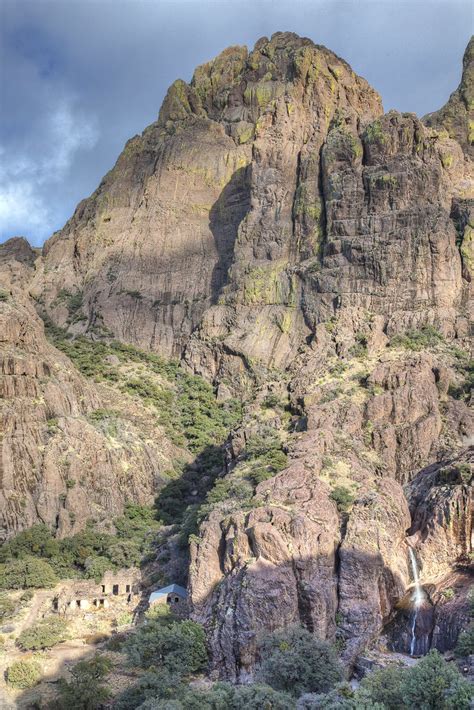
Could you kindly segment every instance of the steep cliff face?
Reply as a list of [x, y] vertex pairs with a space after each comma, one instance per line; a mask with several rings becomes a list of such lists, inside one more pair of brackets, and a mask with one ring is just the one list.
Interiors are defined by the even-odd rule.
[[0, 271], [2, 284], [9, 285], [2, 293], [0, 304], [0, 415], [2, 432], [0, 466], [0, 528], [4, 537], [39, 522], [45, 522], [61, 535], [71, 534], [84, 527], [87, 520], [93, 519], [101, 526], [107, 526], [122, 510], [125, 502], [150, 503], [157, 489], [169, 479], [165, 471], [172, 467], [171, 460], [179, 451], [168, 439], [161, 428], [154, 423], [146, 409], [110, 388], [89, 382], [80, 375], [69, 359], [46, 341], [43, 323], [23, 291], [31, 276], [33, 254], [22, 240], [13, 240], [0, 247]]
[[[85, 468], [104, 467], [86, 492], [102, 509], [115, 508], [125, 496], [117, 465], [129, 462], [128, 443], [118, 449], [89, 428], [90, 412], [105, 405], [129, 414], [118, 393], [91, 387], [45, 342], [39, 322], [14, 288], [28, 287], [41, 313], [73, 336], [121, 340], [167, 356], [178, 355], [188, 368], [212, 382], [221, 401], [240, 395], [245, 411], [243, 423], [229, 438], [227, 465], [201, 512], [200, 534], [192, 538], [189, 578], [193, 615], [207, 630], [214, 668], [226, 677], [245, 679], [256, 663], [259, 632], [301, 622], [319, 636], [338, 641], [348, 664], [385, 629], [397, 628], [395, 646], [408, 652], [411, 625], [397, 611], [413, 585], [409, 546], [414, 547], [431, 599], [436, 600], [451, 574], [465, 591], [472, 532], [471, 465], [467, 450], [474, 432], [468, 404], [473, 368], [469, 360], [473, 265], [472, 162], [465, 126], [472, 83], [471, 43], [466, 55], [461, 86], [443, 109], [421, 121], [414, 114], [383, 113], [379, 96], [345, 62], [326, 49], [288, 32], [261, 39], [251, 52], [234, 46], [197, 70], [190, 84], [177, 80], [169, 90], [156, 122], [130, 141], [95, 193], [81, 204], [65, 227], [51, 238], [38, 259], [22, 241], [9, 246], [4, 267], [11, 293], [0, 305], [5, 314], [6, 388], [21, 387], [14, 375], [25, 370], [24, 394], [8, 405], [9, 422], [19, 422], [6, 439], [7, 462], [15, 440], [25, 449], [15, 459], [37, 461], [17, 478], [7, 473], [5, 489], [15, 491], [21, 480], [27, 503], [15, 506], [11, 525], [19, 527], [34, 519], [34, 489], [49, 495], [39, 516], [58, 515], [62, 526], [78, 486], [67, 487], [66, 475], [59, 471], [60, 453], [73, 435], [81, 442], [71, 447], [98, 457]], [[137, 444], [134, 432], [148, 426], [139, 407], [130, 428], [136, 473], [130, 481], [135, 498], [145, 497], [161, 482], [161, 460], [172, 455], [161, 428], [147, 429], [146, 441]], [[452, 647], [460, 628], [452, 620], [466, 601], [464, 590], [453, 606], [439, 604], [422, 646]], [[280, 442], [285, 450], [267, 464], [255, 468], [255, 437]], [[44, 437], [47, 419], [54, 419], [53, 443]], [[97, 489], [107, 479], [107, 499]], [[48, 371], [31, 354], [36, 349]], [[77, 460], [77, 479], [85, 460]]]
[[[305, 432], [290, 431], [286, 444], [290, 459], [289, 467], [257, 486], [254, 497], [242, 511], [238, 502], [229, 510], [228, 501], [215, 508], [201, 528], [200, 538], [191, 544], [190, 584], [195, 617], [209, 629], [215, 666], [222, 673], [242, 679], [253, 670], [260, 631], [301, 622], [321, 637], [340, 640], [348, 664], [393, 620], [397, 606], [412, 582], [408, 545], [414, 537], [421, 560], [423, 580], [434, 584], [451, 571], [453, 564], [466, 565], [471, 548], [472, 512], [471, 468], [466, 463], [464, 483], [454, 475], [440, 491], [436, 478], [417, 471], [423, 461], [444, 459], [447, 450], [464, 452], [467, 432], [472, 432], [472, 418], [464, 401], [454, 402], [456, 414], [445, 416], [453, 403], [445, 391], [456, 378], [455, 363], [450, 347], [441, 341], [431, 354], [410, 353], [401, 348], [364, 358], [347, 358], [343, 367], [335, 357], [322, 362], [316, 354], [295, 365], [302, 377], [294, 376], [294, 410], [304, 414]], [[412, 480], [412, 492], [408, 500], [402, 485]], [[242, 436], [250, 437], [254, 422]]]
[[[432, 322], [448, 335], [467, 335], [466, 304], [455, 225], [450, 216], [453, 195], [465, 195], [470, 170], [459, 144], [445, 133], [426, 128], [415, 116], [393, 113], [383, 116], [379, 96], [341, 60], [326, 49], [288, 33], [277, 33], [271, 40], [261, 39], [249, 55], [245, 48], [231, 47], [210, 63], [198, 68], [190, 85], [178, 80], [169, 90], [157, 122], [129, 142], [116, 165], [89, 199], [80, 204], [70, 222], [47, 243], [34, 290], [55, 322], [75, 332], [113, 333], [115, 337], [168, 355], [183, 354], [194, 369], [216, 380], [240, 378], [256, 366], [285, 368], [319, 323], [336, 317], [340, 322], [340, 352], [350, 347], [358, 328], [363, 328], [368, 314], [382, 316], [377, 329], [389, 334]], [[82, 320], [72, 323], [67, 305], [59, 296], [64, 290], [82, 295]], [[467, 84], [470, 65], [466, 64], [463, 82]]]
[[[262, 39], [251, 53], [237, 46], [222, 53], [216, 60], [197, 69], [190, 85], [178, 80], [169, 90], [157, 122], [129, 142], [116, 165], [91, 197], [80, 205], [70, 222], [46, 244], [37, 290], [46, 300], [49, 313], [57, 323], [65, 324], [68, 311], [56, 300], [60, 289], [83, 292], [85, 316], [81, 329], [107, 327], [121, 340], [133, 342], [169, 355], [181, 352], [206, 309], [219, 301], [223, 287], [231, 279], [230, 294], [223, 300], [231, 305], [210, 312], [206, 320], [217, 321], [211, 331], [230, 325], [238, 338], [234, 303], [241, 303], [248, 340], [267, 362], [288, 360], [288, 352], [301, 338], [297, 331], [304, 322], [292, 323], [279, 354], [271, 356], [282, 333], [277, 321], [292, 322], [298, 287], [289, 265], [317, 252], [324, 214], [320, 199], [320, 151], [332, 122], [342, 120], [353, 130], [382, 113], [379, 96], [341, 60], [326, 49], [288, 33], [279, 33], [270, 40]], [[257, 343], [255, 320], [269, 328], [266, 346]], [[215, 335], [204, 326], [206, 338]]]

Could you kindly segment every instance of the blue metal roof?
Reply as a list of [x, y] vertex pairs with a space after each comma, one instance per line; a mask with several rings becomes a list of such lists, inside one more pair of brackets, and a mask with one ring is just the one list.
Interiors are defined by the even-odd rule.
[[166, 596], [171, 593], [175, 593], [183, 598], [187, 598], [187, 590], [181, 586], [176, 584], [172, 584], [170, 585], [155, 591], [151, 593], [149, 600], [151, 602], [163, 596]]

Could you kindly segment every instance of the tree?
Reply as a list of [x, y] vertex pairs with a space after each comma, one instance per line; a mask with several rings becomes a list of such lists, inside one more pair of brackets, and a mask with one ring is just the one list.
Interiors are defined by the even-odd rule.
[[71, 673], [72, 678], [69, 682], [61, 678], [58, 683], [59, 691], [58, 696], [51, 706], [52, 710], [62, 710], [69, 708], [76, 710], [99, 710], [110, 696], [110, 691], [104, 684], [103, 679], [109, 672], [112, 666], [111, 661], [103, 656], [98, 655], [90, 660], [85, 660], [78, 663], [72, 668]]
[[455, 651], [456, 656], [461, 658], [466, 657], [474, 653], [474, 624], [471, 623], [470, 627], [465, 631], [461, 632], [458, 638], [456, 646]]
[[293, 627], [287, 630], [274, 632], [265, 638], [260, 647], [261, 664], [258, 673], [258, 679], [278, 690], [286, 692], [297, 697], [306, 692], [322, 693], [331, 689], [343, 677], [343, 670], [333, 647], [325, 641], [321, 641], [304, 628], [300, 627]]
[[91, 556], [86, 558], [84, 564], [87, 578], [94, 579], [96, 583], [99, 583], [106, 571], [115, 569], [113, 564], [106, 556]]
[[30, 688], [37, 684], [41, 677], [41, 669], [39, 664], [36, 660], [20, 660], [13, 663], [8, 669], [6, 674], [8, 683], [12, 686], [19, 689], [25, 689]]
[[24, 650], [40, 650], [52, 647], [68, 638], [68, 625], [66, 621], [61, 618], [55, 616], [51, 616], [35, 624], [21, 632], [17, 640], [17, 644]]
[[119, 540], [116, 544], [112, 545], [108, 551], [108, 555], [113, 564], [120, 568], [126, 568], [140, 565], [142, 555], [138, 543], [132, 540]]
[[414, 708], [421, 710], [468, 710], [472, 693], [472, 686], [464, 680], [455, 665], [446, 662], [438, 652], [433, 650], [411, 668], [390, 667], [370, 674], [362, 681], [362, 689], [366, 691], [371, 699], [382, 704], [389, 710], [410, 710]]
[[0, 565], [0, 589], [7, 589], [46, 588], [54, 587], [59, 580], [50, 564], [44, 560], [31, 557], [24, 557], [26, 558], [12, 560], [4, 564]]
[[162, 666], [172, 673], [183, 675], [201, 670], [206, 666], [208, 659], [204, 631], [200, 625], [188, 620], [167, 625], [161, 623], [158, 618], [147, 619], [147, 623], [141, 626], [125, 645], [125, 650], [131, 661], [136, 665], [146, 669], [155, 666]]
[[407, 707], [422, 710], [468, 710], [473, 693], [472, 686], [462, 678], [455, 665], [445, 662], [439, 653], [433, 650], [413, 667], [405, 676], [403, 686], [403, 691]]
[[389, 709], [396, 708], [405, 708], [405, 703], [403, 685], [404, 677], [408, 670], [397, 666], [390, 666], [383, 669], [374, 671], [366, 676], [363, 680], [361, 687], [366, 690], [370, 698], [375, 702], [381, 703]]

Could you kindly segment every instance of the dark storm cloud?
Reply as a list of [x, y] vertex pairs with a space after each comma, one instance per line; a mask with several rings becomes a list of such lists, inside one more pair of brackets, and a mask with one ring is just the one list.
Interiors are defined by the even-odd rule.
[[462, 53], [472, 31], [471, 0], [378, 1], [356, 0], [349, 2], [309, 0], [219, 0], [176, 0], [172, 2], [133, 0], [0, 0], [1, 16], [0, 95], [2, 123], [0, 137], [0, 239], [22, 233], [38, 245], [66, 221], [78, 201], [94, 190], [103, 174], [112, 166], [125, 141], [155, 119], [168, 85], [176, 78], [190, 79], [195, 66], [211, 58], [229, 44], [253, 44], [261, 36], [280, 30], [292, 30], [327, 46], [345, 59], [382, 94], [386, 111], [391, 108], [423, 114], [441, 107], [459, 82]]

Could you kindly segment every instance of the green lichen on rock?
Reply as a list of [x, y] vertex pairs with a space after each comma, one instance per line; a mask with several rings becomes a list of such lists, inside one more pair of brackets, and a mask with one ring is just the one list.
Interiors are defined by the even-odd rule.
[[255, 84], [249, 84], [244, 92], [244, 99], [247, 104], [264, 108], [273, 100], [282, 95], [284, 91], [284, 86], [283, 84], [271, 81], [261, 81]]
[[305, 183], [301, 183], [297, 188], [294, 201], [293, 210], [294, 217], [302, 219], [308, 217], [313, 220], [316, 221], [320, 219], [322, 212], [321, 202], [319, 198], [313, 199], [309, 196], [309, 192], [308, 187]]
[[243, 288], [243, 301], [245, 305], [252, 305], [256, 304], [265, 305], [280, 304], [289, 305], [293, 305], [294, 297], [294, 286], [293, 281], [285, 272], [286, 266], [286, 262], [272, 262], [267, 266], [260, 266], [252, 268], [245, 274]]
[[367, 126], [364, 136], [368, 143], [376, 143], [383, 144], [386, 142], [386, 138], [384, 135], [381, 122], [377, 119], [376, 121]]

